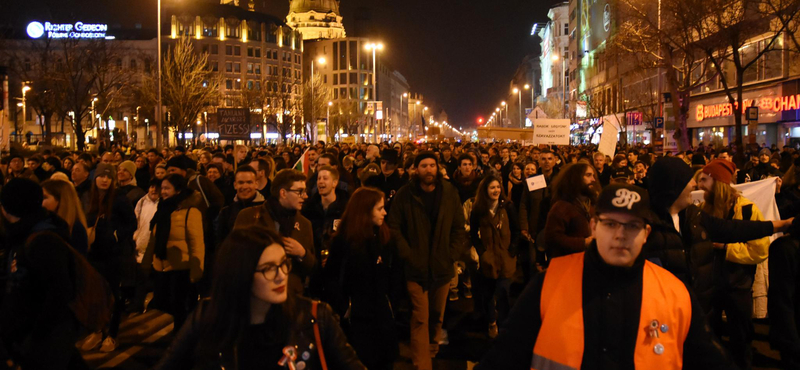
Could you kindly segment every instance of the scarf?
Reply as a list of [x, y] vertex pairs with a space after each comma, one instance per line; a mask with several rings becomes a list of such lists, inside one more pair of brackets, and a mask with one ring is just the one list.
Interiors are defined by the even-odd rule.
[[510, 175], [509, 178], [513, 185], [518, 185], [522, 183], [523, 181], [521, 177], [516, 177], [512, 175]]
[[472, 184], [476, 179], [478, 175], [477, 171], [472, 171], [469, 176], [463, 176], [463, 174], [459, 171], [457, 171], [455, 176], [457, 181], [462, 185], [464, 186], [468, 186]]
[[280, 234], [285, 237], [291, 237], [295, 224], [295, 219], [297, 214], [297, 210], [284, 208], [276, 197], [269, 197], [266, 202], [267, 208], [273, 220], [278, 223]]
[[181, 202], [191, 196], [194, 190], [187, 188], [181, 192], [167, 199], [163, 199], [158, 203], [157, 210], [150, 223], [150, 228], [151, 232], [156, 226], [155, 239], [155, 256], [161, 260], [167, 259], [167, 245], [169, 238], [171, 227], [171, 214], [177, 210]]

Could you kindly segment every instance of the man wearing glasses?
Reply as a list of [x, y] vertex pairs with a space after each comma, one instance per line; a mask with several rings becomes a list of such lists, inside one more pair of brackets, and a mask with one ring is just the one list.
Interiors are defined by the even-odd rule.
[[289, 288], [291, 293], [302, 295], [306, 279], [311, 275], [316, 263], [314, 248], [313, 233], [311, 222], [299, 212], [307, 198], [306, 185], [306, 178], [303, 173], [290, 169], [284, 169], [277, 173], [272, 183], [271, 190], [271, 197], [261, 205], [250, 207], [241, 211], [237, 217], [233, 229], [246, 228], [256, 225], [278, 232], [283, 237], [287, 255], [291, 257], [295, 268], [291, 272], [289, 278]]
[[600, 195], [590, 226], [595, 239], [586, 251], [553, 259], [548, 269], [529, 284], [515, 305], [494, 346], [476, 369], [645, 369], [679, 369], [683, 368], [734, 369], [709, 330], [697, 301], [682, 282], [669, 272], [644, 258], [641, 250], [650, 235], [652, 218], [647, 192], [640, 188], [625, 184], [612, 184], [604, 189]]

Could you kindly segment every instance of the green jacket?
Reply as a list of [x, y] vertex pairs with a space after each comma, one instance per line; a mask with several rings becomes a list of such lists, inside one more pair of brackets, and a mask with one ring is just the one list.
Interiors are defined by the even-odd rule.
[[442, 189], [441, 199], [438, 208], [438, 216], [434, 223], [430, 221], [420, 196], [422, 190], [415, 180], [399, 189], [393, 200], [388, 219], [388, 224], [398, 248], [398, 254], [405, 263], [405, 274], [408, 281], [417, 282], [424, 286], [435, 285], [449, 281], [455, 275], [453, 264], [461, 254], [466, 245], [467, 239], [464, 214], [458, 192], [449, 182], [441, 181], [436, 185]]

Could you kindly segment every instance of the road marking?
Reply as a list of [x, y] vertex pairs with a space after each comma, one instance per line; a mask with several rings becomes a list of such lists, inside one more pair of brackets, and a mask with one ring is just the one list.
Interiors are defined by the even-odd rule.
[[144, 349], [144, 345], [152, 343], [165, 336], [173, 330], [174, 324], [171, 323], [144, 340], [140, 343], [141, 345], [134, 346], [121, 353], [107, 362], [99, 366], [98, 368], [112, 368], [117, 366], [131, 357], [135, 354]]

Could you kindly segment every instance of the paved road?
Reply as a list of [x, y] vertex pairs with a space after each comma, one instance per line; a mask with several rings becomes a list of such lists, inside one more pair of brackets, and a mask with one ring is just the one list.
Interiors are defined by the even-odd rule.
[[[96, 352], [83, 352], [84, 358], [92, 368], [109, 368], [129, 370], [145, 370], [155, 365], [173, 338], [171, 316], [157, 311], [150, 311], [143, 314], [124, 319], [120, 329], [119, 348], [114, 352], [107, 354]], [[438, 370], [469, 370], [475, 362], [479, 360], [490, 344], [483, 324], [471, 319], [472, 300], [462, 298], [458, 301], [448, 303], [446, 322], [450, 344], [441, 348], [439, 355], [434, 362], [434, 368]], [[779, 370], [778, 354], [770, 349], [767, 342], [768, 326], [762, 323], [756, 323], [755, 355], [754, 360], [755, 369], [766, 370]], [[400, 358], [395, 365], [395, 370], [412, 370], [409, 357], [407, 328], [401, 328]]]

